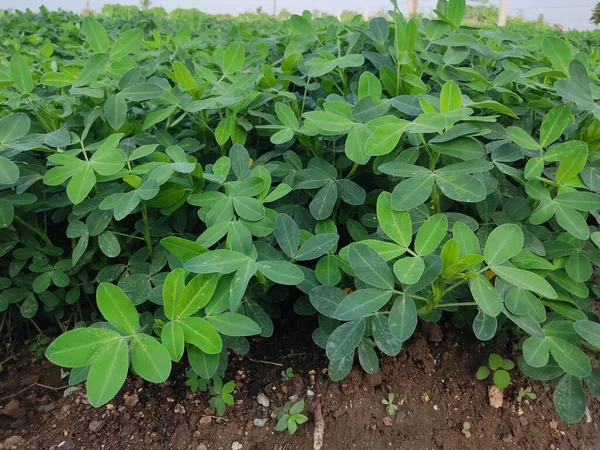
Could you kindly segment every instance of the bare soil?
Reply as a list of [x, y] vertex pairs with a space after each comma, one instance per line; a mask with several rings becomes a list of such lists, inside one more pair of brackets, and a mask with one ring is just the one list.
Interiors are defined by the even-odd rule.
[[[83, 387], [63, 397], [66, 378], [61, 378], [61, 370], [45, 361], [36, 361], [26, 352], [6, 365], [0, 376], [0, 449], [13, 448], [43, 450], [63, 449], [226, 450], [313, 450], [314, 421], [312, 411], [317, 403], [321, 405], [325, 423], [323, 450], [420, 450], [505, 449], [600, 450], [600, 401], [589, 400], [589, 414], [580, 424], [568, 425], [559, 419], [552, 406], [553, 386], [524, 379], [513, 369], [513, 383], [505, 390], [503, 406], [496, 410], [489, 405], [487, 381], [476, 381], [474, 374], [492, 351], [516, 360], [511, 346], [477, 342], [470, 332], [458, 330], [448, 325], [425, 325], [406, 345], [398, 357], [382, 359], [380, 373], [366, 376], [358, 367], [342, 382], [334, 383], [328, 380], [323, 351], [312, 344], [310, 333], [314, 325], [310, 319], [301, 318], [295, 323], [278, 323], [279, 334], [269, 339], [252, 339], [250, 353], [244, 357], [232, 357], [226, 379], [237, 380], [236, 404], [228, 409], [223, 418], [218, 418], [209, 406], [207, 393], [192, 394], [185, 384], [185, 363], [176, 367], [170, 381], [161, 385], [154, 385], [132, 377], [112, 402], [98, 409], [88, 405]], [[276, 421], [272, 414], [275, 408], [282, 405], [291, 395], [306, 399], [309, 421], [293, 435], [273, 431]], [[381, 400], [391, 392], [395, 394], [399, 410], [389, 417]], [[529, 385], [538, 398], [517, 403], [517, 391]], [[270, 399], [270, 407], [257, 404], [256, 395], [261, 391]], [[295, 375], [291, 380], [282, 381], [281, 370], [292, 366]], [[259, 417], [269, 419], [264, 427], [257, 427], [252, 422]], [[464, 422], [470, 425], [470, 438], [465, 435]]]

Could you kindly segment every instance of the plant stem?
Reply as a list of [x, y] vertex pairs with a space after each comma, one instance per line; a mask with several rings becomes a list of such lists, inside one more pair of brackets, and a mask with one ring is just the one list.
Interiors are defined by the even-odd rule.
[[150, 236], [150, 232], [148, 218], [146, 203], [144, 200], [142, 203], [142, 213], [144, 225], [144, 242], [145, 240], [147, 246], [150, 253], [151, 259], [153, 255], [153, 253], [152, 244]]
[[441, 303], [437, 305], [433, 306], [436, 308], [449, 307], [453, 307], [458, 306], [456, 307], [465, 306], [477, 306], [477, 303], [475, 302], [464, 302], [462, 303]]
[[22, 225], [27, 228], [34, 233], [41, 237], [44, 242], [49, 245], [53, 245], [52, 244], [47, 235], [41, 230], [35, 226], [34, 226], [17, 216], [14, 216], [14, 221]]
[[348, 179], [352, 178], [355, 174], [359, 166], [359, 164], [358, 163], [354, 163], [352, 167], [350, 172], [347, 174], [345, 178]]

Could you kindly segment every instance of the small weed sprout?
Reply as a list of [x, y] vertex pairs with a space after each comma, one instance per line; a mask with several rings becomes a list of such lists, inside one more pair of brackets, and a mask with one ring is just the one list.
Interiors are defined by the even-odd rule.
[[298, 425], [308, 422], [308, 417], [302, 414], [305, 405], [304, 400], [300, 400], [295, 403], [286, 402], [283, 407], [275, 412], [278, 416], [278, 421], [275, 430], [280, 431], [288, 430], [289, 434], [293, 434], [297, 431]]
[[494, 384], [500, 389], [505, 389], [510, 383], [510, 375], [508, 371], [514, 369], [514, 363], [508, 359], [503, 359], [499, 354], [491, 354], [488, 359], [488, 365], [481, 366], [477, 371], [476, 376], [477, 380], [485, 380], [492, 374]]
[[394, 416], [398, 408], [398, 407], [394, 402], [395, 398], [395, 394], [393, 393], [389, 393], [387, 399], [383, 398], [380, 402], [386, 406], [386, 410], [389, 416]]

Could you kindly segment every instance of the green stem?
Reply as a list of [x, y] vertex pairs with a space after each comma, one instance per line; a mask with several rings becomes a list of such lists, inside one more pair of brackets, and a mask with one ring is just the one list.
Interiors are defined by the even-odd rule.
[[44, 242], [49, 245], [53, 245], [52, 244], [47, 235], [41, 230], [25, 221], [16, 215], [13, 220], [27, 228], [34, 233], [41, 237]]
[[467, 279], [464, 279], [458, 282], [446, 289], [442, 292], [442, 297], [454, 289], [467, 282]]
[[472, 306], [477, 306], [477, 302], [464, 302], [462, 303], [441, 303], [437, 305], [433, 306], [436, 308], [451, 307]]
[[307, 93], [308, 86], [310, 82], [310, 77], [308, 77], [306, 81], [306, 84], [304, 90], [303, 98], [302, 102], [301, 109], [298, 119], [300, 120], [303, 114], [305, 106], [305, 104]]
[[153, 254], [152, 244], [150, 236], [149, 224], [147, 211], [146, 202], [144, 202], [146, 201], [142, 202], [142, 213], [144, 225], [144, 242], [145, 240], [147, 246], [150, 253], [151, 259]]
[[352, 178], [355, 174], [359, 166], [359, 164], [358, 163], [354, 163], [352, 167], [350, 172], [347, 174], [345, 178], [348, 179]]

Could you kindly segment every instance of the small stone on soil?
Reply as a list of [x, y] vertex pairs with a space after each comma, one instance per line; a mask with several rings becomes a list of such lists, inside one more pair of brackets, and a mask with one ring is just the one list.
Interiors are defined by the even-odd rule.
[[257, 395], [256, 400], [258, 404], [266, 408], [268, 408], [270, 405], [270, 401], [268, 397], [262, 392]]
[[261, 428], [265, 426], [268, 421], [268, 418], [255, 418], [253, 421], [253, 425], [258, 428]]
[[496, 386], [494, 385], [488, 387], [488, 393], [490, 405], [494, 408], [501, 408], [503, 403], [503, 391]]
[[392, 426], [393, 422], [392, 418], [389, 416], [387, 416], [383, 418], [383, 422], [385, 426], [390, 427]]
[[212, 418], [209, 416], [205, 416], [201, 417], [198, 423], [201, 425], [206, 425], [212, 423]]
[[177, 404], [174, 409], [174, 412], [177, 414], [185, 414], [185, 409], [181, 404]]
[[89, 423], [89, 427], [90, 431], [95, 432], [96, 432], [102, 429], [103, 425], [104, 425], [102, 421], [94, 420]]
[[208, 446], [206, 444], [202, 443], [201, 443], [197, 446], [196, 450], [208, 450]]
[[137, 394], [133, 394], [131, 395], [125, 394], [124, 397], [124, 402], [125, 406], [129, 407], [133, 407], [137, 405], [139, 402], [139, 398]]
[[234, 441], [231, 447], [232, 450], [241, 450], [242, 448], [242, 444], [236, 441], [235, 443]]
[[14, 435], [16, 436], [12, 436], [5, 440], [3, 444], [3, 448], [7, 449], [14, 449], [18, 448], [24, 444], [25, 444], [25, 440], [22, 436]]
[[38, 411], [43, 413], [47, 413], [53, 411], [56, 407], [57, 406], [53, 403], [52, 403], [45, 405], [41, 405], [38, 407]]
[[16, 420], [21, 419], [27, 415], [26, 409], [22, 408], [20, 402], [16, 400], [12, 400], [6, 404], [2, 410], [0, 410], [3, 414], [11, 418]]

